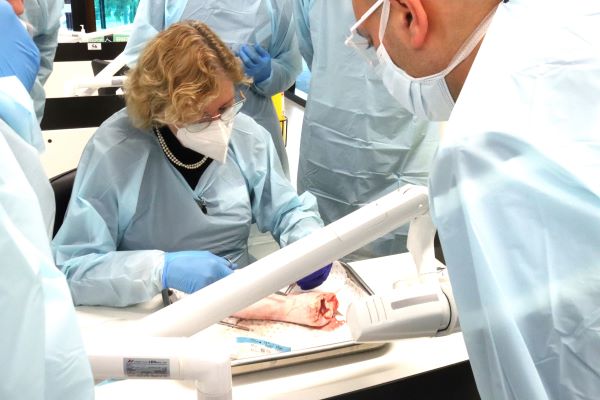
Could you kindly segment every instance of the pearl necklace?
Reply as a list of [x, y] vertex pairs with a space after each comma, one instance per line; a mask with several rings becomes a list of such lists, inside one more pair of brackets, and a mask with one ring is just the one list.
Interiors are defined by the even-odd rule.
[[195, 163], [191, 164], [185, 164], [176, 158], [175, 156], [168, 147], [161, 133], [157, 127], [153, 125], [153, 129], [158, 139], [160, 145], [163, 151], [169, 160], [174, 164], [180, 167], [191, 170], [197, 169], [203, 165], [207, 161], [208, 157], [204, 156], [201, 160]]

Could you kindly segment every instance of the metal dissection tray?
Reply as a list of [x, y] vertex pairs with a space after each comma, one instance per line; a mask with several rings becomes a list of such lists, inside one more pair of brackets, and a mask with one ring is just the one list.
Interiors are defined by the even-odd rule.
[[[244, 320], [228, 318], [223, 321], [228, 325], [215, 324], [193, 336], [200, 343], [223, 346], [231, 351], [233, 375], [298, 364], [316, 360], [363, 352], [384, 347], [386, 343], [377, 343], [359, 344], [353, 341], [348, 326], [344, 324], [333, 330], [327, 331], [284, 322]], [[90, 334], [104, 328], [121, 329], [141, 318], [163, 307], [163, 300], [158, 296], [151, 301], [122, 309], [107, 307], [77, 307], [78, 318], [83, 334]], [[338, 319], [345, 320], [345, 312], [351, 301], [373, 293], [351, 266], [340, 262], [335, 262], [327, 281], [315, 290], [336, 293], [340, 306], [338, 310], [341, 314]], [[174, 297], [180, 297], [177, 292]], [[301, 289], [294, 288], [293, 292]]]
[[[364, 352], [382, 348], [386, 343], [357, 343], [353, 341], [348, 326], [344, 324], [332, 331], [325, 331], [282, 322], [241, 320], [231, 318], [224, 321], [242, 328], [219, 325], [208, 328], [214, 330], [213, 334], [233, 341], [238, 354], [232, 354], [232, 370], [234, 375], [287, 366], [323, 359]], [[341, 262], [335, 262], [328, 280], [317, 290], [325, 292], [335, 292], [340, 303], [340, 315], [337, 320], [345, 320], [345, 313], [348, 305], [353, 300], [373, 294], [371, 290], [349, 264]], [[246, 332], [244, 328], [251, 329]]]

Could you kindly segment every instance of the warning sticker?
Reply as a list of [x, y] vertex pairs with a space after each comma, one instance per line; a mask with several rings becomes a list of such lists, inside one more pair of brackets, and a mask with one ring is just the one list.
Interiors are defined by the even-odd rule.
[[136, 358], [123, 358], [123, 368], [126, 376], [130, 377], [149, 378], [166, 378], [170, 377], [169, 359]]

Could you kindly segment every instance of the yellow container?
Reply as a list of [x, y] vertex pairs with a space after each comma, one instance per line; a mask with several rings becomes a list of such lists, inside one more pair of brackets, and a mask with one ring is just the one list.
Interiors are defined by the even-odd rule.
[[280, 92], [272, 97], [272, 101], [276, 111], [281, 127], [281, 131], [283, 139], [284, 144], [287, 144], [287, 117], [285, 116], [284, 105], [284, 93]]

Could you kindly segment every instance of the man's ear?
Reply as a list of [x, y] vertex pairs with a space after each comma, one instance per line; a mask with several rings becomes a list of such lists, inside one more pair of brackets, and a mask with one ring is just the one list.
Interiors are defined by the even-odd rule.
[[403, 25], [402, 30], [406, 35], [407, 43], [414, 49], [420, 49], [423, 45], [428, 32], [428, 22], [427, 13], [424, 8], [421, 0], [390, 0], [390, 15], [398, 13]]

